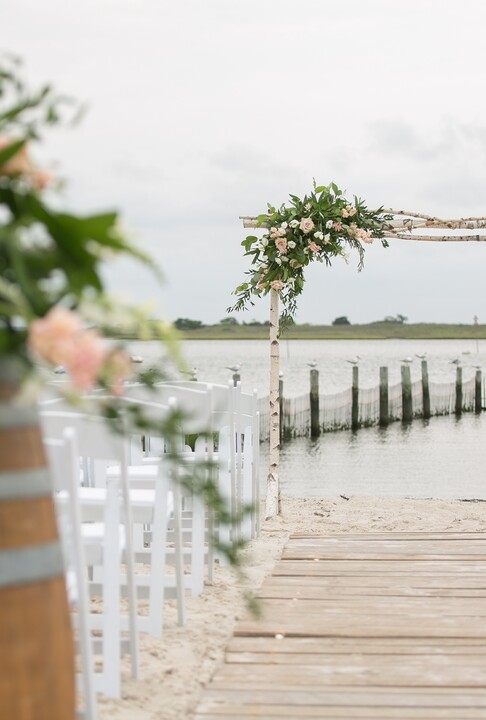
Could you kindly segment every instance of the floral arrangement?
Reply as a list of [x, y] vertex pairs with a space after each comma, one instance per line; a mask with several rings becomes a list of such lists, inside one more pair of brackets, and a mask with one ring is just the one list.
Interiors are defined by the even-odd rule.
[[62, 366], [71, 382], [72, 391], [81, 392], [100, 384], [116, 395], [132, 371], [130, 359], [119, 341], [107, 342], [103, 334], [114, 335], [122, 330], [134, 337], [156, 337], [176, 353], [171, 330], [168, 324], [152, 321], [138, 308], [122, 308], [104, 293], [101, 269], [103, 264], [121, 255], [131, 257], [154, 269], [151, 259], [133, 245], [122, 233], [116, 212], [82, 216], [57, 210], [59, 203], [55, 197], [58, 183], [52, 175], [35, 164], [31, 157], [31, 144], [40, 140], [50, 126], [67, 121], [66, 115], [75, 105], [59, 97], [47, 86], [36, 92], [28, 89], [21, 77], [19, 62], [3, 56], [0, 60], [0, 360], [14, 359], [22, 379], [42, 378], [43, 370]]
[[333, 183], [326, 186], [317, 186], [314, 181], [313, 192], [301, 198], [290, 194], [291, 203], [278, 208], [268, 205], [268, 212], [257, 217], [257, 227], [265, 228], [265, 232], [261, 238], [251, 235], [242, 242], [246, 256], [250, 256], [252, 267], [247, 273], [249, 280], [238, 286], [234, 292], [238, 300], [227, 312], [244, 309], [250, 304], [254, 304], [252, 298], [265, 295], [272, 289], [278, 291], [283, 305], [282, 320], [289, 323], [295, 314], [297, 305], [297, 297], [302, 293], [305, 281], [304, 268], [315, 260], [330, 265], [335, 256], [348, 260], [347, 249], [356, 249], [359, 257], [358, 269], [362, 270], [364, 258], [364, 246], [379, 238], [385, 248], [388, 244], [383, 234], [392, 216], [384, 214], [382, 208], [375, 211], [368, 210], [364, 202], [355, 196], [352, 202], [347, 200], [340, 189]]

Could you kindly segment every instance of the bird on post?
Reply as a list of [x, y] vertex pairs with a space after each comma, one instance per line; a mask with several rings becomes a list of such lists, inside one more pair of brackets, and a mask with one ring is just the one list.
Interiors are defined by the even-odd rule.
[[354, 366], [358, 364], [360, 359], [361, 359], [361, 356], [357, 355], [355, 357], [351, 359], [347, 359], [346, 361]]
[[236, 373], [240, 370], [241, 366], [240, 364], [236, 364], [236, 365], [229, 366], [225, 366], [227, 370], [228, 369], [230, 370], [234, 373]]
[[317, 367], [317, 361], [315, 360], [311, 360], [313, 361], [307, 362], [307, 365], [313, 369]]
[[413, 362], [413, 358], [409, 356], [408, 356], [404, 358], [403, 357], [402, 362], [403, 362], [409, 365]]

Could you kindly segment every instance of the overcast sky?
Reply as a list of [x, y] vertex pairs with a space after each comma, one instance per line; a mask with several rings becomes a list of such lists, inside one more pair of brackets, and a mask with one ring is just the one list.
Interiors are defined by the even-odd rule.
[[[167, 281], [161, 288], [145, 270], [124, 263], [110, 269], [109, 282], [112, 291], [135, 303], [152, 302], [154, 314], [172, 320], [182, 316], [214, 323], [222, 319], [247, 266], [240, 244], [246, 234], [238, 215], [265, 213], [267, 202], [278, 204], [310, 190], [314, 177], [320, 185], [334, 182], [372, 207], [384, 206], [450, 217], [486, 215], [486, 59], [485, 49], [486, 3], [482, 0], [334, 0], [2, 0], [2, 40], [5, 48], [21, 55], [33, 84], [49, 80], [56, 88], [87, 103], [89, 112], [75, 131], [56, 131], [36, 155], [69, 181], [66, 202], [72, 209], [95, 211], [116, 208], [136, 241], [162, 267]], [[400, 313], [413, 321], [472, 323], [474, 315], [486, 323], [486, 243], [427, 243], [394, 241], [387, 251], [376, 243], [367, 251], [364, 272], [357, 274], [355, 258], [348, 266], [338, 260], [330, 270], [319, 264], [309, 269], [297, 321], [327, 324], [342, 314], [358, 324]], [[239, 320], [267, 319], [268, 304], [265, 298]]]

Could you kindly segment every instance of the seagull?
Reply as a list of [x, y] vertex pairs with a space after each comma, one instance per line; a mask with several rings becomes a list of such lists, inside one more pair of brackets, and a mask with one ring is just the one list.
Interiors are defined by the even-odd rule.
[[416, 357], [420, 358], [422, 360], [426, 359], [427, 353], [425, 352], [421, 354], [416, 353]]
[[313, 360], [309, 362], [307, 362], [307, 365], [311, 367], [311, 368], [315, 368], [317, 365], [317, 361]]
[[196, 381], [197, 379], [197, 375], [199, 371], [197, 367], [193, 367], [192, 369], [187, 371], [183, 371], [183, 374], [189, 376], [190, 380]]
[[411, 364], [413, 362], [413, 358], [409, 356], [408, 356], [404, 358], [403, 357], [402, 362], [403, 362], [407, 364]]
[[240, 364], [235, 364], [237, 365], [230, 366], [226, 366], [226, 369], [228, 369], [235, 373], [236, 373], [240, 370], [241, 366]]
[[352, 359], [347, 359], [347, 362], [353, 365], [357, 365], [361, 356], [357, 355]]
[[450, 363], [456, 365], [460, 365], [461, 361], [459, 358], [456, 358], [452, 360], [451, 359]]

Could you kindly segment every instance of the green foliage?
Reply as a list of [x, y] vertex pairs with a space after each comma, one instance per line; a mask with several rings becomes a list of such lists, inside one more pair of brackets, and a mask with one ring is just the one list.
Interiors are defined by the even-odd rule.
[[237, 319], [235, 317], [229, 316], [231, 317], [226, 317], [220, 320], [219, 324], [223, 326], [235, 326], [239, 324]]
[[382, 208], [375, 211], [369, 210], [361, 199], [355, 196], [352, 202], [347, 201], [341, 190], [334, 184], [318, 186], [314, 183], [314, 190], [302, 199], [290, 194], [290, 203], [277, 209], [268, 204], [268, 212], [257, 217], [258, 226], [267, 229], [262, 237], [249, 236], [241, 242], [247, 256], [251, 258], [251, 267], [247, 272], [248, 280], [237, 287], [233, 293], [238, 298], [235, 304], [228, 308], [228, 312], [244, 309], [254, 304], [254, 298], [266, 295], [272, 288], [279, 291], [283, 309], [283, 321], [289, 323], [295, 314], [298, 296], [302, 293], [305, 281], [304, 270], [310, 262], [315, 260], [330, 266], [336, 257], [342, 257], [347, 261], [347, 249], [356, 250], [358, 254], [358, 269], [362, 269], [364, 260], [364, 244], [371, 243], [374, 238], [380, 238], [383, 246], [388, 245], [383, 233], [391, 216], [383, 213]]
[[174, 323], [174, 325], [177, 329], [182, 331], [185, 330], [193, 330], [204, 327], [202, 321], [189, 319], [190, 318], [178, 318]]
[[332, 323], [332, 325], [336, 326], [337, 325], [351, 325], [350, 321], [349, 320], [346, 316], [342, 316], [335, 318]]
[[383, 321], [383, 322], [390, 323], [394, 323], [403, 324], [407, 322], [408, 318], [408, 317], [405, 316], [400, 314], [395, 315], [397, 316], [386, 316]]

